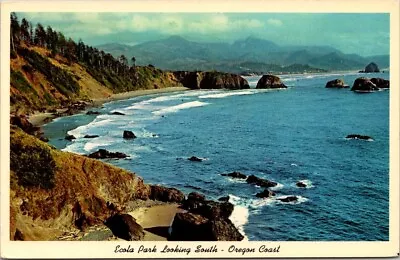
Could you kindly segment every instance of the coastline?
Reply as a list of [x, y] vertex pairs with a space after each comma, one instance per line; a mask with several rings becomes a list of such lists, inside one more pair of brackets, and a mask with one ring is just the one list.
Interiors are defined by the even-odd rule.
[[[167, 87], [169, 88], [152, 89], [138, 90], [120, 93], [114, 94], [106, 98], [92, 99], [92, 103], [86, 108], [93, 107], [97, 107], [102, 105], [102, 104], [114, 101], [123, 100], [135, 97], [144, 96], [154, 94], [158, 94], [179, 91], [186, 91], [191, 89], [184, 87]], [[50, 112], [37, 112], [29, 115], [28, 120], [33, 126], [40, 127], [54, 119], [59, 117]], [[68, 108], [57, 109], [57, 112], [61, 113], [65, 112]]]

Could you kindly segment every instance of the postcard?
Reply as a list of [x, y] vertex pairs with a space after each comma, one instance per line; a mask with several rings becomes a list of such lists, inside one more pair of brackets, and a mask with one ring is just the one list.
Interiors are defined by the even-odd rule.
[[393, 257], [399, 254], [399, 77], [399, 1], [158, 1], [141, 1], [13, 1], [1, 3], [1, 257], [8, 258], [278, 258], [303, 257]]

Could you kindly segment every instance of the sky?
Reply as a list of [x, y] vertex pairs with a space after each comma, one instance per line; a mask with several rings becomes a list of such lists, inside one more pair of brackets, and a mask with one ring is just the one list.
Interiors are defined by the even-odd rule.
[[345, 53], [355, 53], [363, 56], [389, 54], [389, 40], [390, 36], [389, 23], [389, 14], [359, 13], [211, 13], [81, 13], [30, 13], [17, 13], [20, 20], [24, 17], [34, 24], [41, 22], [44, 27], [48, 25], [77, 41], [81, 39], [87, 44], [94, 46], [114, 42], [131, 45], [142, 43], [148, 41], [166, 38], [172, 35], [179, 35], [189, 40], [201, 42], [231, 42], [251, 36], [272, 41], [279, 45], [326, 45], [334, 47]]

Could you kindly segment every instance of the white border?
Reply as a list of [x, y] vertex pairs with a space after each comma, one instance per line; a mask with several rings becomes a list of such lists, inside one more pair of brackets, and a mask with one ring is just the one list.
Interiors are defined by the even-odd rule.
[[[244, 1], [232, 0], [226, 1], [194, 0], [186, 1], [172, 0], [166, 1], [145, 0], [141, 1], [36, 1], [2, 2], [1, 7], [1, 121], [0, 143], [1, 149], [1, 257], [8, 258], [142, 258], [177, 258], [188, 257], [193, 258], [252, 257], [372, 257], [395, 256], [399, 253], [399, 119], [399, 25], [399, 1], [393, 0], [354, 0], [350, 1], [340, 0], [271, 0], [267, 1], [257, 0]], [[125, 12], [129, 10], [136, 12], [256, 12], [262, 13], [287, 12], [371, 13], [390, 13], [390, 49], [391, 53], [390, 74], [391, 85], [390, 96], [390, 207], [389, 221], [390, 225], [389, 242], [246, 242], [205, 242], [201, 243], [181, 242], [45, 242], [9, 241], [9, 88], [9, 38], [10, 12], [42, 12], [46, 11], [61, 12]], [[190, 246], [193, 252], [198, 243], [204, 246], [217, 244], [219, 249], [224, 249], [224, 252], [209, 254], [153, 254], [149, 255], [132, 253], [120, 254], [114, 253], [116, 244], [136, 248], [140, 245], [152, 246], [156, 244], [160, 251], [166, 244], [171, 246], [178, 245], [183, 247]], [[269, 254], [257, 253], [244, 255], [227, 253], [230, 245], [253, 247], [257, 248], [262, 245], [273, 247], [280, 245], [280, 254]]]

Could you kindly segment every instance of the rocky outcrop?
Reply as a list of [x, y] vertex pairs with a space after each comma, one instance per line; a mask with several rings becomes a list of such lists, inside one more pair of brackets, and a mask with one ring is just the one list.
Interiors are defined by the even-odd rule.
[[368, 140], [373, 140], [373, 138], [369, 136], [356, 134], [349, 134], [351, 135], [347, 135], [346, 138], [347, 139], [353, 139]]
[[65, 140], [71, 141], [75, 139], [76, 139], [76, 137], [72, 135], [67, 135], [65, 138]]
[[132, 131], [124, 130], [123, 134], [123, 138], [126, 139], [135, 139], [136, 137], [136, 136]]
[[227, 73], [219, 72], [198, 72], [178, 71], [172, 72], [177, 79], [177, 80], [181, 82], [183, 86], [192, 89], [246, 89], [250, 88], [248, 82], [243, 78], [239, 75]]
[[287, 86], [283, 84], [280, 78], [276, 76], [272, 75], [263, 75], [259, 80], [256, 87], [258, 89], [270, 89], [283, 88], [287, 88]]
[[128, 214], [115, 214], [109, 218], [105, 221], [105, 225], [110, 228], [114, 235], [125, 240], [130, 241], [136, 241], [141, 240], [144, 236], [144, 232], [143, 227], [136, 223], [135, 219], [130, 215]]
[[274, 187], [278, 184], [275, 182], [260, 178], [254, 175], [250, 175], [246, 180], [247, 183], [256, 185], [257, 186], [269, 188], [270, 187]]
[[77, 228], [82, 229], [95, 224], [101, 224], [111, 216], [124, 209], [124, 205], [133, 200], [140, 199], [147, 199], [149, 194], [149, 187], [135, 174], [102, 162], [83, 156], [57, 150], [15, 127], [11, 127], [10, 136], [10, 239], [41, 240], [51, 240], [62, 234], [65, 229]]
[[115, 158], [119, 159], [128, 157], [129, 156], [125, 154], [120, 152], [110, 152], [105, 149], [99, 149], [99, 150], [95, 152], [88, 155], [89, 158], [100, 159]]
[[371, 92], [379, 90], [379, 89], [369, 78], [361, 77], [355, 80], [351, 89], [351, 91], [362, 92]]
[[267, 189], [265, 189], [265, 190], [256, 194], [256, 197], [261, 198], [268, 198], [276, 195], [275, 194], [274, 192]]
[[382, 78], [371, 78], [371, 82], [375, 84], [378, 88], [383, 89], [389, 89], [390, 87], [390, 81], [388, 80], [386, 80]]
[[37, 135], [40, 128], [38, 127], [33, 126], [25, 115], [15, 115], [10, 117], [10, 124], [18, 126], [18, 127], [28, 134], [33, 135]]
[[183, 202], [182, 207], [188, 211], [188, 212], [176, 214], [172, 225], [171, 240], [202, 241], [239, 241], [243, 239], [243, 237], [230, 220], [229, 217], [232, 213], [233, 209], [233, 204], [226, 202], [221, 203], [213, 201], [206, 200], [204, 195], [194, 192], [189, 194], [187, 199]]
[[326, 84], [326, 88], [349, 88], [349, 85], [346, 85], [345, 82], [341, 79], [333, 79], [335, 80], [328, 81]]
[[390, 86], [390, 82], [391, 81], [380, 78], [371, 78], [360, 77], [355, 80], [352, 88], [351, 89], [352, 91], [361, 92], [371, 92], [376, 91], [380, 89], [388, 89]]
[[377, 64], [373, 62], [372, 62], [368, 64], [365, 68], [363, 72], [368, 73], [375, 73], [380, 72], [379, 68]]
[[169, 188], [157, 185], [150, 185], [150, 188], [149, 199], [161, 201], [166, 202], [175, 202], [179, 203], [182, 202], [185, 198], [184, 194], [180, 191], [174, 188]]
[[195, 156], [193, 156], [187, 159], [190, 161], [197, 162], [202, 162], [203, 160], [204, 159]]
[[301, 181], [298, 181], [296, 184], [296, 186], [300, 188], [304, 188], [307, 187], [307, 184]]
[[234, 171], [236, 172], [232, 172], [227, 174], [220, 174], [223, 176], [227, 176], [232, 178], [245, 179], [248, 177], [244, 174], [239, 172]]

